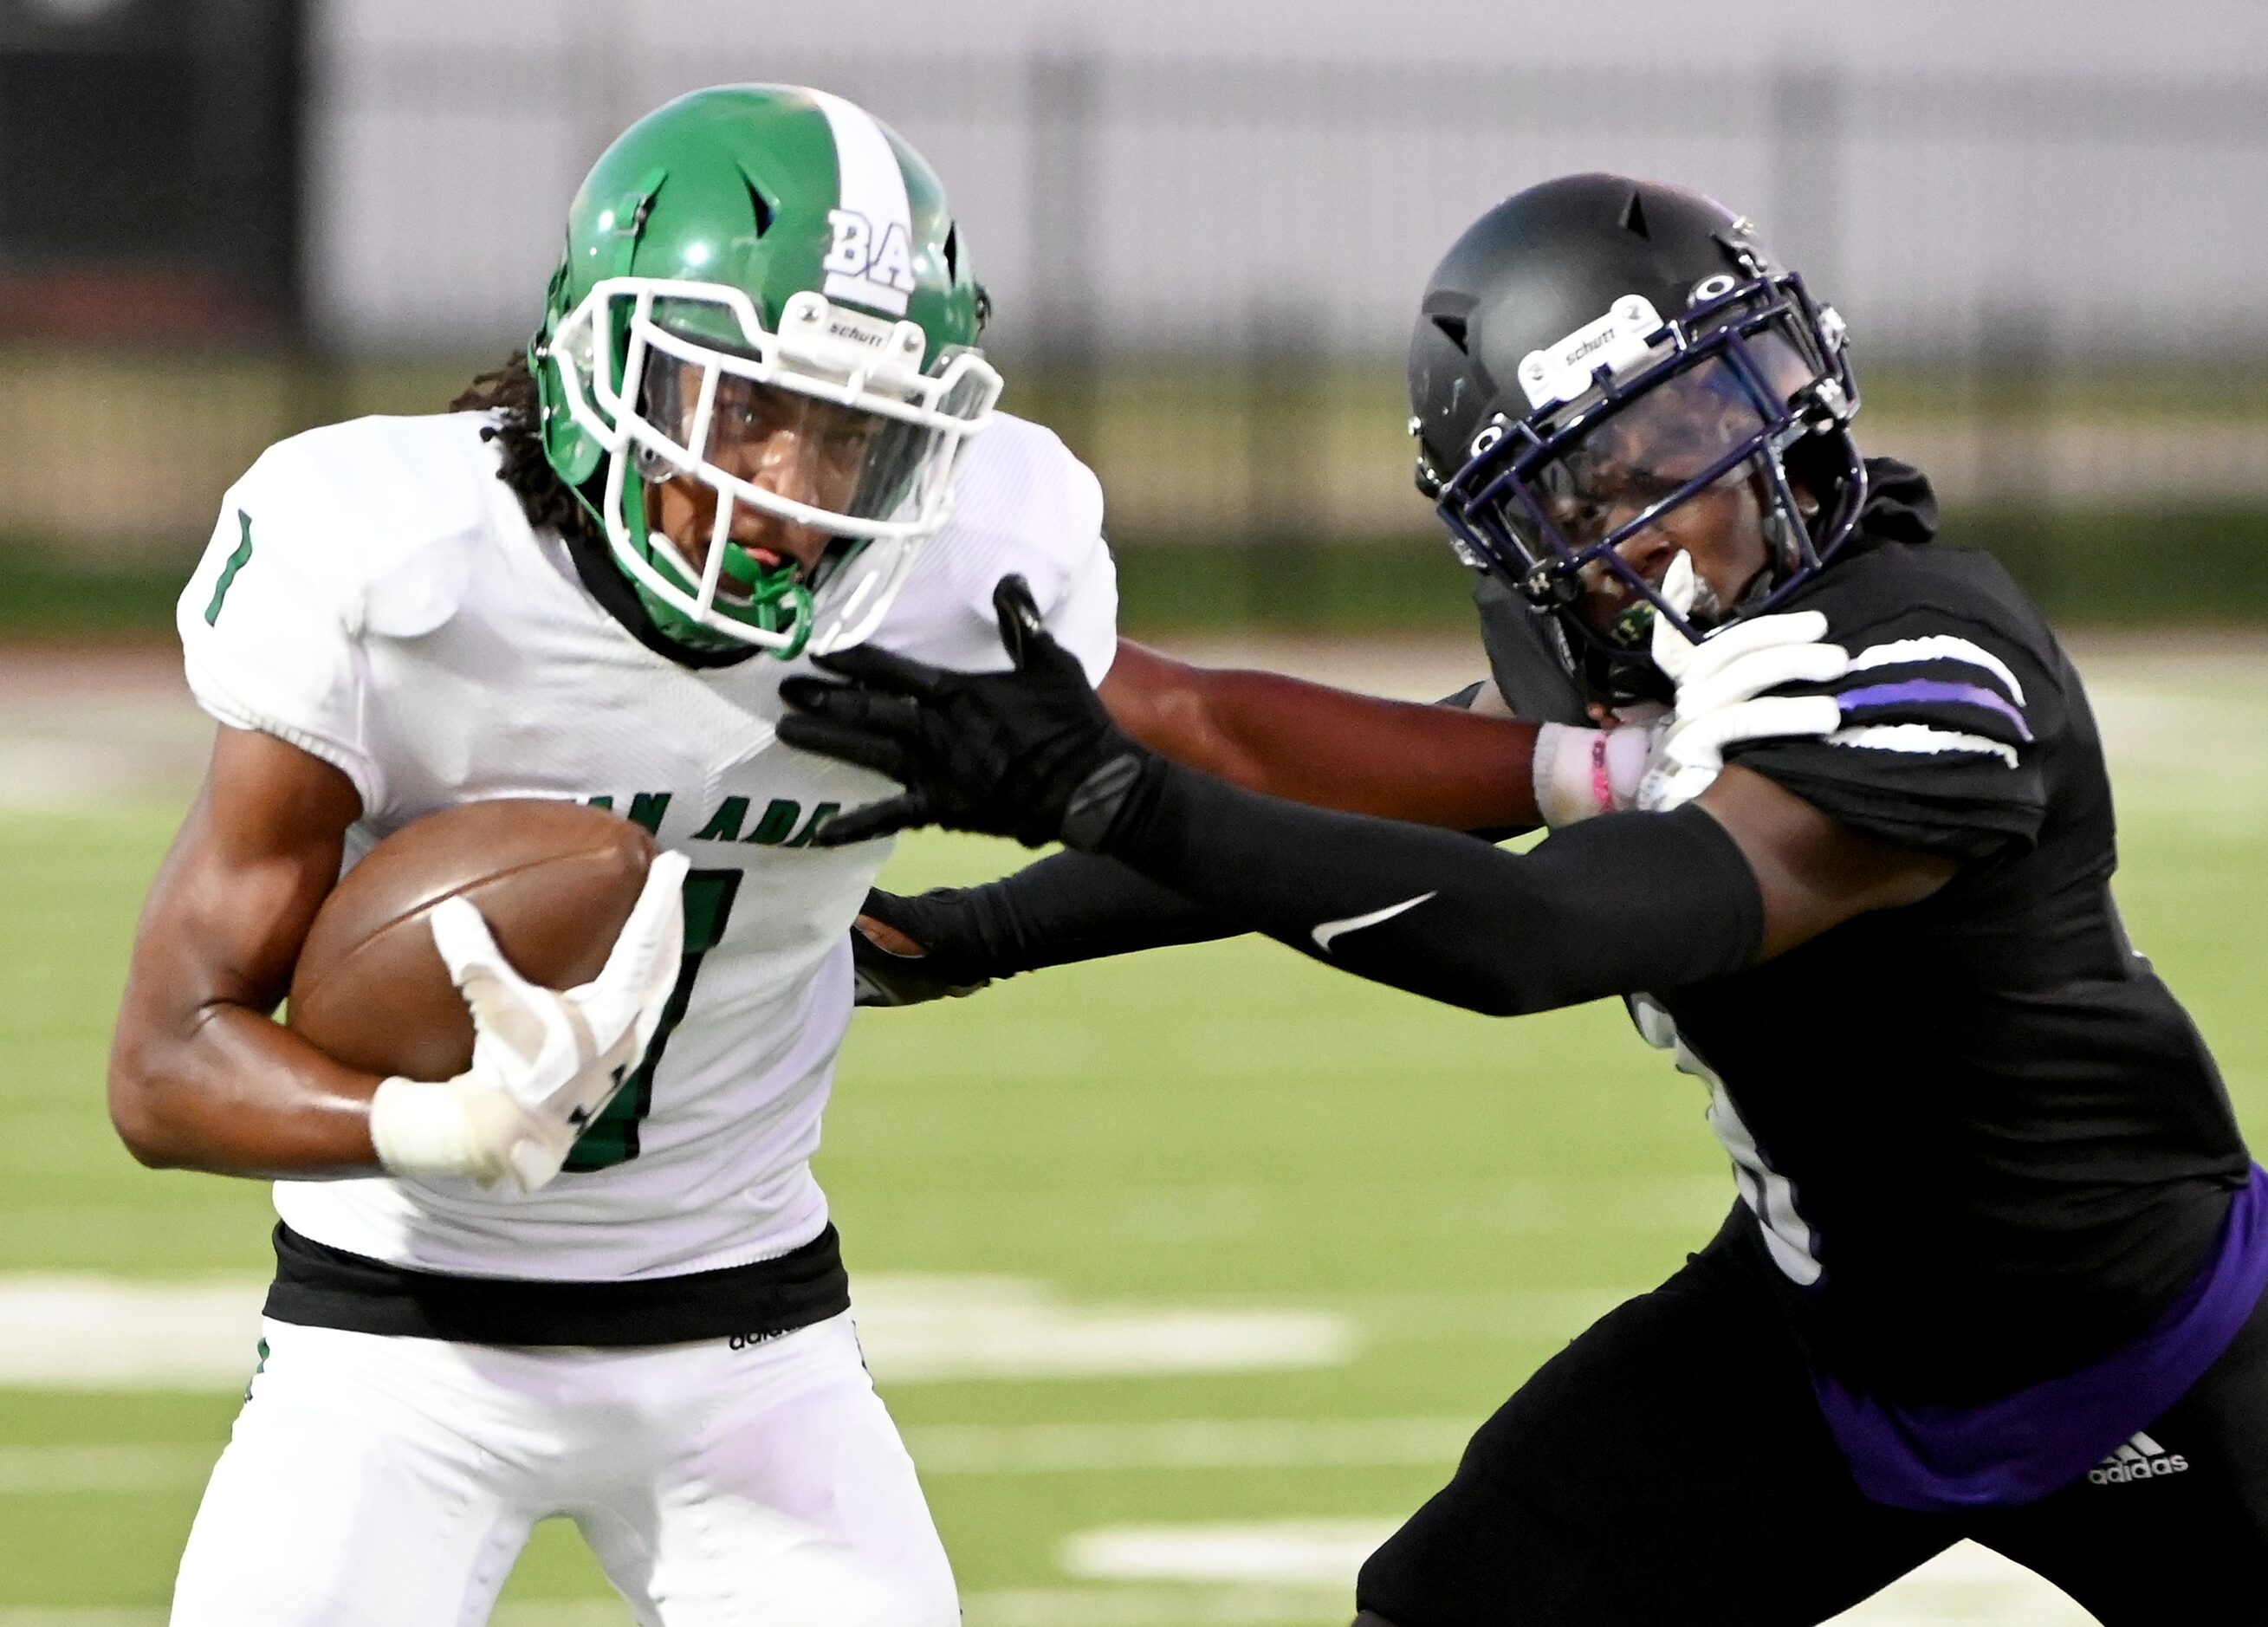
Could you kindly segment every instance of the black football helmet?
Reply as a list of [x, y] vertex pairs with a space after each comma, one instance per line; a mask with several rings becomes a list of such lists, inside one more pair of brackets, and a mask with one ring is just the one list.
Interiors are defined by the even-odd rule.
[[[1816, 571], [1856, 529], [1867, 476], [1847, 428], [1859, 404], [1841, 319], [1769, 257], [1746, 221], [1698, 194], [1594, 173], [1548, 181], [1507, 198], [1472, 225], [1438, 267], [1425, 294], [1410, 353], [1409, 376], [1418, 489], [1434, 500], [1462, 560], [1503, 578], [1540, 616], [1547, 640], [1592, 696], [1613, 704], [1667, 693], [1646, 656], [1653, 617], [1666, 615], [1688, 636], [1768, 608]], [[1681, 615], [1620, 556], [1620, 545], [1680, 504], [1732, 478], [1757, 482], [1769, 563], [1729, 605], [1704, 601]], [[1615, 573], [1637, 596], [1609, 628], [1594, 628], [1579, 614], [1586, 574]]]

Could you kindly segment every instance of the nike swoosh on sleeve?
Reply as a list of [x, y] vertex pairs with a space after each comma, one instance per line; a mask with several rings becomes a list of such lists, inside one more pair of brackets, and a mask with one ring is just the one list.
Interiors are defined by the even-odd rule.
[[1312, 929], [1312, 936], [1319, 950], [1328, 953], [1334, 940], [1346, 933], [1376, 925], [1406, 912], [1437, 896], [1438, 890], [1432, 890], [1363, 915], [1321, 923]]

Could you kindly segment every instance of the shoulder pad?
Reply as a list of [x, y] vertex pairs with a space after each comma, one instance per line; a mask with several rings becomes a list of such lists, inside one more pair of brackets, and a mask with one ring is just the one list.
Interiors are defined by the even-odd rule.
[[439, 626], [453, 614], [469, 576], [470, 550], [512, 498], [495, 480], [495, 453], [478, 436], [484, 421], [478, 414], [416, 417], [368, 417], [306, 432], [269, 447], [229, 492], [226, 504], [247, 516], [268, 556], [322, 589], [350, 633], [413, 637]]
[[1007, 534], [1029, 548], [1063, 553], [1068, 564], [1100, 541], [1105, 500], [1097, 477], [1050, 429], [997, 411], [987, 427], [973, 441], [957, 478], [953, 529]]

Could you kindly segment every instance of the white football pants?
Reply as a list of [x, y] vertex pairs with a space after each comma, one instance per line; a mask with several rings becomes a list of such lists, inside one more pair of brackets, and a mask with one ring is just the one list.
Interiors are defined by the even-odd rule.
[[556, 1514], [571, 1518], [645, 1627], [957, 1627], [954, 1579], [906, 1452], [867, 1376], [849, 1314], [737, 1350], [727, 1340], [630, 1350], [502, 1348], [388, 1337], [268, 1321], [268, 1356], [205, 1491], [178, 1575], [173, 1627], [475, 1627], [488, 1620], [497, 1593], [537, 1521]]

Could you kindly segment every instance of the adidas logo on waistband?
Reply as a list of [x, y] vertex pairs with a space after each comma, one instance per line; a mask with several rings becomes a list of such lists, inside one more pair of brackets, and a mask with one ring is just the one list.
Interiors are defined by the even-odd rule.
[[2098, 1485], [2131, 1483], [2157, 1478], [2185, 1471], [2191, 1467], [2185, 1456], [2169, 1453], [2146, 1432], [2138, 1432], [2088, 1473], [2089, 1483]]

